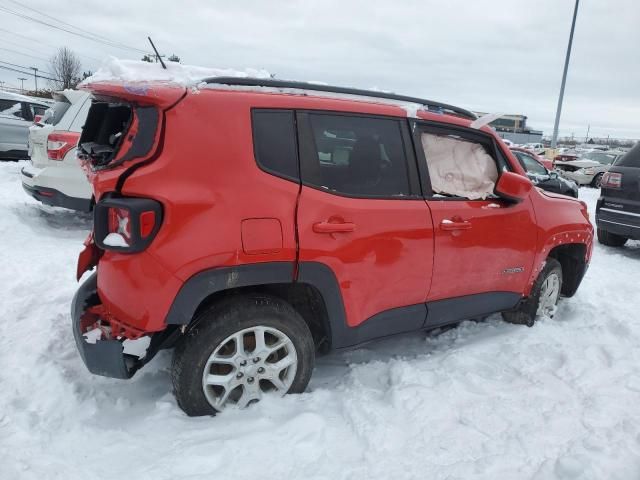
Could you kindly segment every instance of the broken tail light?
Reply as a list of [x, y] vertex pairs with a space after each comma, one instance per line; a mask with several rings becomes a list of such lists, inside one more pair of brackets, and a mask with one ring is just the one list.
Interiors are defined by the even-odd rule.
[[76, 132], [56, 131], [50, 133], [47, 139], [47, 155], [50, 160], [62, 161], [67, 153], [76, 146], [80, 137], [80, 133]]
[[606, 172], [603, 176], [601, 182], [601, 188], [607, 188], [620, 189], [622, 182], [622, 174], [615, 172]]
[[126, 253], [136, 253], [147, 248], [159, 230], [162, 219], [162, 208], [160, 203], [152, 199], [127, 197], [106, 197], [98, 202], [94, 208], [94, 234], [96, 246], [104, 250], [111, 250]]

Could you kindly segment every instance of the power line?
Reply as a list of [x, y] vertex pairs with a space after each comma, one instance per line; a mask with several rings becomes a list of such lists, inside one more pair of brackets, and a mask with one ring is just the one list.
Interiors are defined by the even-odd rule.
[[[0, 69], [2, 69], [16, 72], [27, 75], [33, 75], [33, 73], [31, 72], [27, 72], [17, 69], [11, 67], [3, 66], [5, 65], [0, 65]], [[60, 80], [44, 76], [38, 75], [38, 79], [39, 78], [56, 82]]]
[[[22, 65], [16, 64], [10, 62], [2, 61], [0, 59], [0, 63], [2, 63], [13, 66], [14, 67], [20, 68], [29, 69], [30, 67]], [[48, 75], [55, 76], [55, 74], [42, 70], [38, 70]]]
[[33, 48], [28, 47], [24, 45], [19, 42], [8, 40], [5, 38], [0, 38], [0, 43], [6, 43], [15, 47], [13, 48], [18, 47], [25, 50], [36, 53], [43, 53], [41, 50], [37, 50]]
[[110, 41], [101, 40], [97, 38], [61, 27], [27, 15], [14, 11], [3, 6], [0, 6], [0, 10], [24, 19], [62, 31], [74, 35], [113, 47], [131, 50], [146, 54], [150, 52], [133, 47], [128, 46]]
[[4, 47], [0, 47], [0, 50], [4, 50], [10, 52], [21, 55], [26, 56], [40, 60], [47, 62], [48, 62], [48, 59], [41, 57], [21, 52], [17, 51], [18, 50], [9, 49]]
[[77, 30], [88, 34], [99, 39], [105, 40], [111, 42], [109, 38], [81, 28], [52, 16], [39, 11], [33, 8], [22, 4], [14, 0], [8, 0], [12, 3], [18, 6], [23, 8], [34, 12], [41, 16], [46, 17], [59, 23], [68, 26]]
[[[41, 40], [26, 36], [0, 27], [0, 31], [12, 35], [37, 43], [40, 46], [45, 46], [52, 49], [57, 51], [59, 47], [41, 41]], [[81, 53], [76, 54], [80, 56], [97, 62], [101, 62], [101, 60]], [[21, 47], [30, 50], [36, 51], [35, 49], [29, 48], [25, 46]], [[15, 45], [18, 43], [11, 42]]]

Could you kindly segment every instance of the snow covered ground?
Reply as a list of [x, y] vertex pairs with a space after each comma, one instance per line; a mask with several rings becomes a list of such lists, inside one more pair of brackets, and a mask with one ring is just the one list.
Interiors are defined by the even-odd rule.
[[[320, 358], [308, 393], [281, 399], [270, 398], [244, 411], [231, 410], [214, 418], [187, 418], [178, 408], [170, 392], [169, 353], [162, 354], [128, 383], [89, 375], [76, 352], [70, 328], [69, 305], [77, 285], [74, 279], [76, 257], [90, 224], [89, 216], [39, 205], [21, 190], [18, 163], [1, 163], [0, 168], [0, 456], [0, 480], [29, 479], [175, 479], [180, 478], [379, 479], [640, 479], [640, 242], [618, 250], [596, 246], [591, 267], [577, 296], [561, 303], [555, 319], [541, 321], [533, 329], [505, 324], [496, 317], [482, 323], [468, 322], [439, 336], [416, 334], [379, 342], [354, 351]], [[592, 214], [598, 191], [581, 188], [581, 196], [589, 203]]]

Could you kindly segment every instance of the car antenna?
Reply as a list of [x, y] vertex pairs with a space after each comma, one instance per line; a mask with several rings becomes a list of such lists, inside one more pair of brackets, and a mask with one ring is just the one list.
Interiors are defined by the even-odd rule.
[[154, 51], [155, 51], [156, 57], [160, 62], [164, 70], [165, 69], [166, 71], [167, 68], [159, 53], [149, 35], [148, 38], [148, 39]]

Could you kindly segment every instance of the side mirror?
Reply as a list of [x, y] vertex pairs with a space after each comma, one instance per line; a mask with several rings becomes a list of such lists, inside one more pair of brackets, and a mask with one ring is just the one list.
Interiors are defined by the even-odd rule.
[[558, 177], [558, 173], [554, 171], [549, 171], [549, 174], [552, 179], [557, 179]]
[[500, 176], [496, 185], [495, 191], [499, 196], [511, 201], [518, 202], [523, 201], [529, 194], [533, 186], [532, 182], [527, 178], [521, 175], [511, 172], [503, 172]]

